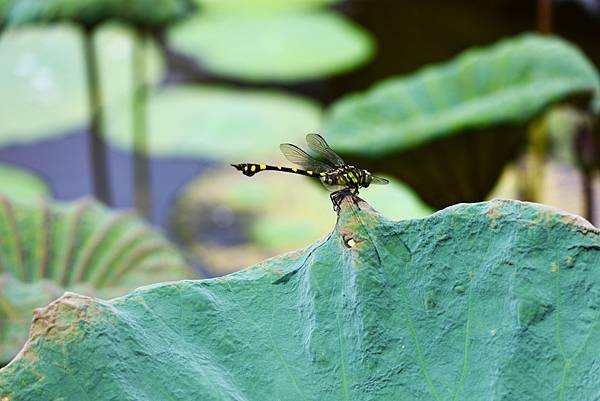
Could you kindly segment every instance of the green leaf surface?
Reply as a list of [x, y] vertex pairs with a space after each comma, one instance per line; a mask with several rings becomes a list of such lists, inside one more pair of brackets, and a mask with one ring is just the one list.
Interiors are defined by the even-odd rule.
[[237, 14], [267, 14], [287, 12], [293, 12], [301, 10], [314, 9], [321, 7], [329, 6], [340, 1], [338, 0], [288, 0], [284, 1], [278, 0], [195, 0], [199, 5], [202, 12]]
[[[171, 226], [175, 240], [202, 262], [203, 266], [217, 275], [228, 273], [270, 257], [304, 246], [325, 236], [336, 221], [327, 189], [317, 181], [310, 178], [275, 172], [267, 172], [248, 178], [228, 165], [207, 171], [183, 188], [172, 211]], [[392, 218], [402, 219], [424, 217], [433, 211], [423, 204], [411, 190], [401, 183], [392, 179], [389, 186], [373, 186], [360, 193], [375, 206]], [[269, 157], [265, 160], [272, 164], [280, 164], [284, 161]]]
[[[321, 114], [318, 106], [312, 102], [302, 98], [272, 91], [245, 91], [220, 87], [202, 86], [188, 86], [184, 87], [171, 87], [158, 90], [151, 95], [148, 104], [149, 153], [153, 155], [160, 156], [198, 157], [229, 161], [236, 158], [262, 157], [272, 152], [273, 143], [277, 144], [295, 138], [303, 138], [306, 132], [314, 131], [319, 127]], [[109, 138], [115, 144], [129, 150], [132, 146], [129, 134], [131, 114], [125, 108], [117, 106], [112, 119], [107, 121]]]
[[101, 23], [111, 20], [115, 20], [145, 27], [162, 27], [185, 16], [194, 8], [193, 0], [78, 0], [18, 0], [10, 3], [8, 17], [12, 24], [67, 22], [73, 22], [88, 27], [93, 27]]
[[[77, 29], [63, 25], [54, 27], [14, 29], [5, 31], [0, 37], [0, 119], [0, 145], [24, 143], [60, 135], [66, 131], [84, 126], [87, 122], [88, 115], [81, 35]], [[102, 89], [106, 105], [116, 103], [120, 105], [127, 104], [130, 90], [131, 59], [132, 43], [129, 31], [116, 25], [110, 25], [97, 31], [96, 41], [99, 54]], [[151, 83], [157, 82], [162, 72], [162, 62], [156, 49], [152, 48], [148, 53], [148, 69]], [[131, 135], [129, 131], [122, 135]]]
[[37, 198], [47, 196], [50, 192], [48, 186], [43, 179], [32, 173], [24, 169], [5, 164], [0, 164], [0, 193], [8, 198], [17, 200], [21, 199], [24, 200]]
[[503, 168], [515, 155], [525, 140], [525, 125], [556, 102], [577, 99], [584, 108], [600, 112], [600, 77], [591, 62], [574, 46], [558, 38], [527, 34], [506, 40], [485, 48], [469, 50], [447, 63], [428, 67], [409, 76], [389, 79], [364, 92], [348, 96], [333, 104], [325, 118], [325, 134], [336, 150], [358, 165], [393, 175], [408, 183], [431, 206], [441, 208], [459, 202], [483, 200], [494, 184]]
[[[390, 79], [363, 93], [350, 96], [336, 103], [328, 116], [327, 133], [340, 151], [379, 156], [417, 146], [440, 137], [455, 135], [470, 128], [479, 128], [501, 124], [523, 124], [550, 104], [576, 94], [591, 92], [593, 101], [590, 105], [596, 112], [600, 111], [600, 79], [593, 65], [577, 48], [562, 39], [527, 34], [515, 38], [504, 40], [490, 47], [470, 50], [447, 63], [426, 68], [410, 76]], [[371, 147], [363, 147], [365, 140], [372, 141]]]
[[176, 49], [193, 57], [202, 67], [221, 75], [251, 81], [272, 81], [291, 82], [319, 78], [348, 71], [368, 61], [373, 54], [374, 43], [369, 34], [344, 18], [332, 12], [313, 12], [309, 13], [289, 13], [248, 16], [244, 14], [214, 13], [202, 13], [174, 27], [170, 32], [170, 39]]
[[600, 232], [580, 218], [537, 205], [508, 200], [452, 207], [425, 219], [390, 222], [361, 202], [359, 209], [349, 200], [343, 203], [341, 217], [331, 235], [305, 249], [281, 256], [223, 278], [152, 285], [108, 302], [69, 293], [36, 314], [29, 341], [18, 358], [0, 372], [0, 395], [14, 401], [51, 398], [66, 400], [145, 400], [186, 399], [221, 400], [497, 400], [592, 400], [598, 397], [598, 349], [600, 345]]
[[81, 291], [87, 295], [113, 296], [122, 294], [140, 285], [161, 281], [193, 277], [193, 273], [175, 249], [160, 235], [132, 214], [111, 211], [88, 199], [67, 204], [56, 204], [41, 200], [34, 202], [16, 202], [0, 196], [0, 313], [2, 317], [0, 327], [0, 362], [6, 361], [15, 354], [26, 339], [28, 326], [33, 308], [43, 306], [67, 289]]

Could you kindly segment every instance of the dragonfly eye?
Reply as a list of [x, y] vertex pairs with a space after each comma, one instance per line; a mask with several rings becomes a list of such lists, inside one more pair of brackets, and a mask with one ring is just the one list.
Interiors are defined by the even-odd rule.
[[373, 175], [368, 171], [367, 170], [363, 170], [364, 174], [364, 181], [363, 185], [365, 188], [368, 187], [371, 183], [373, 179]]

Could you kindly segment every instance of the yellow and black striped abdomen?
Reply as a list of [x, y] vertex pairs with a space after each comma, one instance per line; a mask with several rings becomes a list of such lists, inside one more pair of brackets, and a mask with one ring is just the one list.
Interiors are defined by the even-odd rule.
[[266, 170], [267, 165], [261, 164], [241, 163], [243, 164], [230, 164], [234, 167], [239, 171], [241, 171], [244, 175], [248, 176], [252, 176], [258, 172]]
[[274, 166], [262, 164], [246, 163], [240, 164], [232, 164], [237, 170], [242, 172], [245, 176], [252, 176], [257, 173], [263, 171], [271, 170], [272, 171], [279, 171], [298, 174], [307, 176], [316, 177], [321, 177], [326, 173], [319, 173], [314, 171], [299, 169], [294, 167]]

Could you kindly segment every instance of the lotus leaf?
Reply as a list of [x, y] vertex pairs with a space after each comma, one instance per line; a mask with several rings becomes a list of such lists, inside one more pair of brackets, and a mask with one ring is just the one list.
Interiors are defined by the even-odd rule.
[[47, 196], [49, 193], [49, 188], [43, 179], [24, 169], [5, 164], [0, 164], [0, 193], [12, 199], [30, 199], [38, 197]]
[[431, 206], [440, 208], [457, 203], [483, 200], [493, 187], [503, 168], [517, 153], [526, 139], [525, 125], [554, 103], [572, 100], [591, 113], [600, 112], [600, 79], [593, 65], [576, 47], [559, 38], [526, 34], [521, 36], [504, 40], [489, 47], [469, 50], [448, 63], [428, 67], [410, 76], [388, 79], [365, 92], [348, 96], [333, 104], [325, 119], [325, 131], [332, 146], [349, 160], [375, 171], [382, 171], [395, 176], [407, 183]]
[[170, 39], [176, 49], [193, 57], [203, 67], [216, 74], [251, 81], [291, 82], [319, 78], [348, 71], [368, 61], [374, 53], [374, 42], [367, 32], [333, 12], [304, 12], [255, 15], [220, 13], [201, 13], [196, 17], [188, 19], [171, 30]]
[[226, 13], [260, 14], [273, 13], [290, 12], [309, 9], [314, 9], [319, 7], [328, 6], [339, 2], [339, 0], [288, 0], [284, 1], [276, 0], [195, 0], [200, 6], [201, 12], [213, 12]]
[[93, 27], [101, 23], [111, 20], [118, 20], [139, 26], [154, 27], [162, 27], [188, 14], [193, 8], [194, 2], [190, 0], [130, 0], [126, 1], [118, 0], [18, 0], [10, 3], [8, 17], [12, 24], [39, 23], [46, 23], [70, 21], [88, 27]]
[[149, 400], [182, 399], [225, 400], [493, 400], [592, 400], [598, 398], [600, 327], [600, 232], [581, 218], [538, 205], [509, 200], [457, 205], [421, 220], [388, 221], [365, 204], [345, 198], [336, 228], [328, 237], [302, 250], [293, 252], [219, 279], [166, 283], [140, 288], [125, 296], [107, 301], [70, 293], [36, 313], [28, 342], [18, 357], [0, 372], [0, 396], [13, 401], [40, 399]]
[[[229, 88], [208, 86], [165, 87], [150, 94], [148, 107], [149, 153], [156, 156], [200, 157], [205, 159], [224, 160], [229, 161], [236, 158], [256, 158], [265, 157], [275, 144], [296, 138], [303, 138], [306, 133], [316, 130], [320, 123], [320, 108], [312, 102], [299, 97], [272, 91], [245, 91]], [[128, 149], [132, 146], [128, 133], [130, 128], [130, 114], [121, 106], [120, 111], [111, 112], [112, 117], [107, 123], [109, 139], [118, 146]]]
[[67, 204], [58, 204], [45, 201], [16, 202], [0, 196], [0, 321], [0, 362], [4, 362], [14, 355], [26, 340], [28, 324], [33, 308], [42, 306], [54, 299], [66, 289], [77, 290], [89, 295], [110, 296], [120, 295], [138, 286], [159, 281], [194, 277], [193, 273], [179, 254], [156, 232], [131, 213], [113, 212], [90, 200], [83, 200]]

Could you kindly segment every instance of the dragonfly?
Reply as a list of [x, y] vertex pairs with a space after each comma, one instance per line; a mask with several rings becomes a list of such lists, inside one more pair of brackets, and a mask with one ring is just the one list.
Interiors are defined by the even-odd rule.
[[262, 171], [277, 171], [302, 175], [319, 179], [327, 189], [331, 191], [330, 197], [334, 206], [334, 210], [339, 211], [340, 203], [343, 198], [349, 194], [358, 195], [360, 188], [366, 188], [373, 184], [384, 185], [390, 183], [387, 179], [375, 176], [368, 171], [345, 163], [343, 159], [331, 149], [323, 137], [317, 134], [307, 134], [306, 141], [311, 151], [315, 153], [315, 158], [294, 144], [286, 143], [280, 145], [281, 151], [287, 160], [302, 168], [250, 163], [230, 164], [237, 170], [250, 177]]

